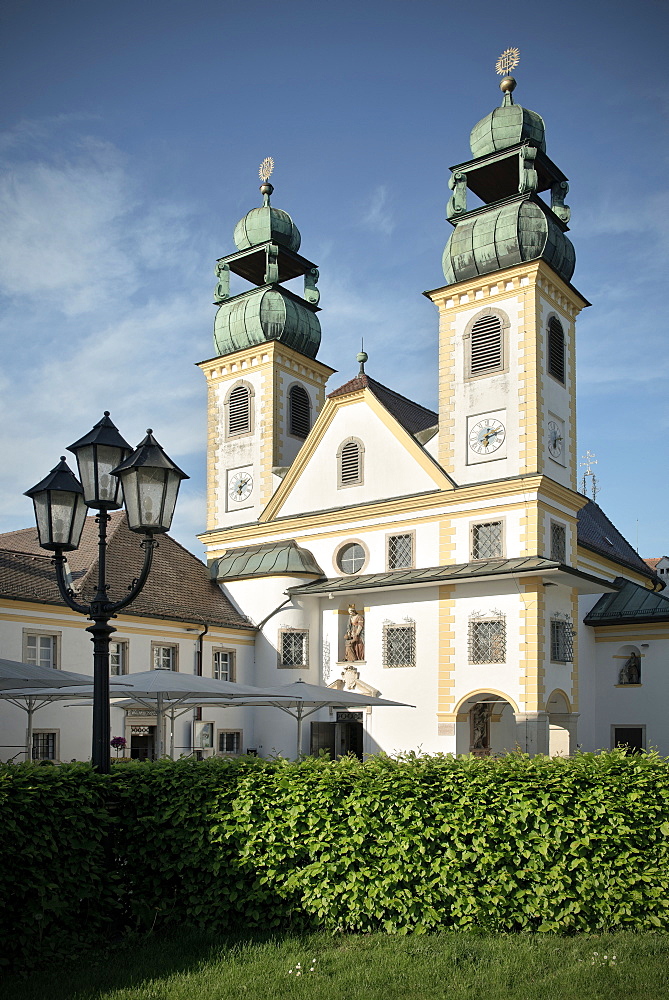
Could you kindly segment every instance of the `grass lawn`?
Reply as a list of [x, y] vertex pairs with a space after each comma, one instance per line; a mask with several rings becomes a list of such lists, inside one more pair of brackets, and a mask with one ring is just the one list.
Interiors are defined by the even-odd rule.
[[441, 998], [454, 1000], [658, 1000], [669, 997], [669, 936], [658, 933], [634, 933], [565, 937], [447, 932], [422, 936], [304, 934], [248, 939], [215, 938], [186, 930], [177, 936], [152, 936], [140, 944], [120, 946], [104, 957], [91, 958], [26, 978], [6, 977], [0, 995], [16, 1000], [162, 1000], [238, 1000], [243, 997], [265, 1000], [305, 996], [317, 1000], [422, 1000]]

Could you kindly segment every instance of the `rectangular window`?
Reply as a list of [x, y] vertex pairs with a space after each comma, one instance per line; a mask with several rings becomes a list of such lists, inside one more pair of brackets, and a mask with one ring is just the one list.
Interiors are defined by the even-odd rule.
[[154, 644], [152, 647], [152, 655], [153, 669], [160, 669], [178, 671], [177, 658], [177, 647], [174, 645], [162, 645]]
[[472, 560], [499, 558], [503, 557], [503, 534], [501, 521], [496, 521], [472, 525]]
[[242, 751], [242, 732], [238, 731], [218, 730], [218, 741], [217, 745], [219, 754], [230, 755], [240, 755]]
[[571, 622], [559, 621], [552, 620], [550, 624], [551, 628], [551, 660], [558, 662], [573, 662], [573, 645], [572, 626]]
[[58, 731], [33, 731], [32, 738], [32, 760], [58, 760]]
[[114, 676], [128, 674], [128, 659], [127, 655], [128, 647], [127, 641], [110, 642], [110, 674]]
[[215, 650], [213, 656], [213, 676], [215, 680], [235, 682], [234, 652], [225, 650]]
[[415, 667], [416, 661], [415, 622], [409, 622], [400, 624], [384, 624], [383, 631], [383, 667]]
[[28, 663], [44, 667], [58, 669], [57, 654], [57, 636], [31, 633], [26, 633], [24, 636], [24, 661]]
[[493, 619], [480, 619], [470, 620], [469, 627], [469, 663], [504, 663], [506, 659], [506, 631], [504, 618], [497, 618]]
[[645, 726], [612, 726], [612, 744], [614, 748], [619, 747], [624, 749], [629, 754], [639, 753], [645, 749]]
[[566, 560], [566, 529], [564, 525], [551, 520], [550, 531], [550, 558], [563, 564]]
[[392, 535], [388, 536], [387, 543], [387, 557], [388, 569], [393, 569], [412, 568], [414, 563], [413, 552], [413, 545], [414, 537], [412, 532], [406, 534]]
[[279, 637], [280, 666], [290, 668], [308, 667], [308, 631], [292, 630], [280, 630]]

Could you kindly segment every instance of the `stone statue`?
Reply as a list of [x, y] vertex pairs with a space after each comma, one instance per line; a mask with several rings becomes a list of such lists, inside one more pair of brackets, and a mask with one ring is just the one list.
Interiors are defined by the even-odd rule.
[[349, 605], [348, 609], [349, 619], [349, 624], [345, 636], [345, 660], [349, 662], [354, 662], [364, 660], [364, 615], [355, 609], [355, 605]]
[[484, 703], [477, 703], [471, 711], [472, 726], [471, 749], [476, 752], [489, 749], [489, 713], [488, 706]]
[[535, 147], [528, 145], [524, 145], [521, 149], [519, 155], [519, 193], [532, 193], [537, 191], [538, 185], [538, 174], [535, 168], [535, 164], [537, 152]]
[[570, 221], [571, 211], [569, 207], [565, 203], [565, 198], [569, 190], [569, 186], [567, 181], [563, 181], [554, 183], [551, 189], [551, 209], [558, 218], [566, 224]]
[[640, 683], [640, 670], [641, 666], [640, 659], [637, 653], [632, 652], [621, 669], [619, 677], [619, 684], [623, 685]]
[[221, 303], [229, 298], [230, 290], [230, 274], [229, 265], [223, 262], [217, 262], [215, 269], [215, 274], [218, 280], [214, 293], [214, 304]]

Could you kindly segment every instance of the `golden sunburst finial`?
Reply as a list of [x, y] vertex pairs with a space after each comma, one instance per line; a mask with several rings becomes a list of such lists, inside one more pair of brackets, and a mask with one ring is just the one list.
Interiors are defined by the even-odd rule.
[[259, 176], [263, 183], [267, 183], [274, 169], [274, 161], [271, 156], [265, 158], [260, 165], [259, 172]]
[[509, 75], [519, 63], [520, 59], [520, 50], [515, 47], [508, 48], [501, 54], [496, 63], [496, 72], [500, 75]]

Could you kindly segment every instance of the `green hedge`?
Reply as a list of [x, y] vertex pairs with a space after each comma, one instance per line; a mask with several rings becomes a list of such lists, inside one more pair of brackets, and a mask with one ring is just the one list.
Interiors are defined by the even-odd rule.
[[616, 752], [562, 759], [512, 754], [497, 760], [435, 756], [374, 757], [367, 761], [311, 759], [296, 763], [255, 759], [161, 762], [117, 765], [110, 776], [96, 775], [88, 765], [7, 765], [0, 767], [1, 899], [0, 960], [17, 965], [74, 953], [127, 932], [187, 924], [219, 929], [313, 927], [352, 931], [383, 930], [402, 933], [448, 927], [565, 932], [642, 928], [669, 929], [669, 762], [654, 755], [627, 756]]

